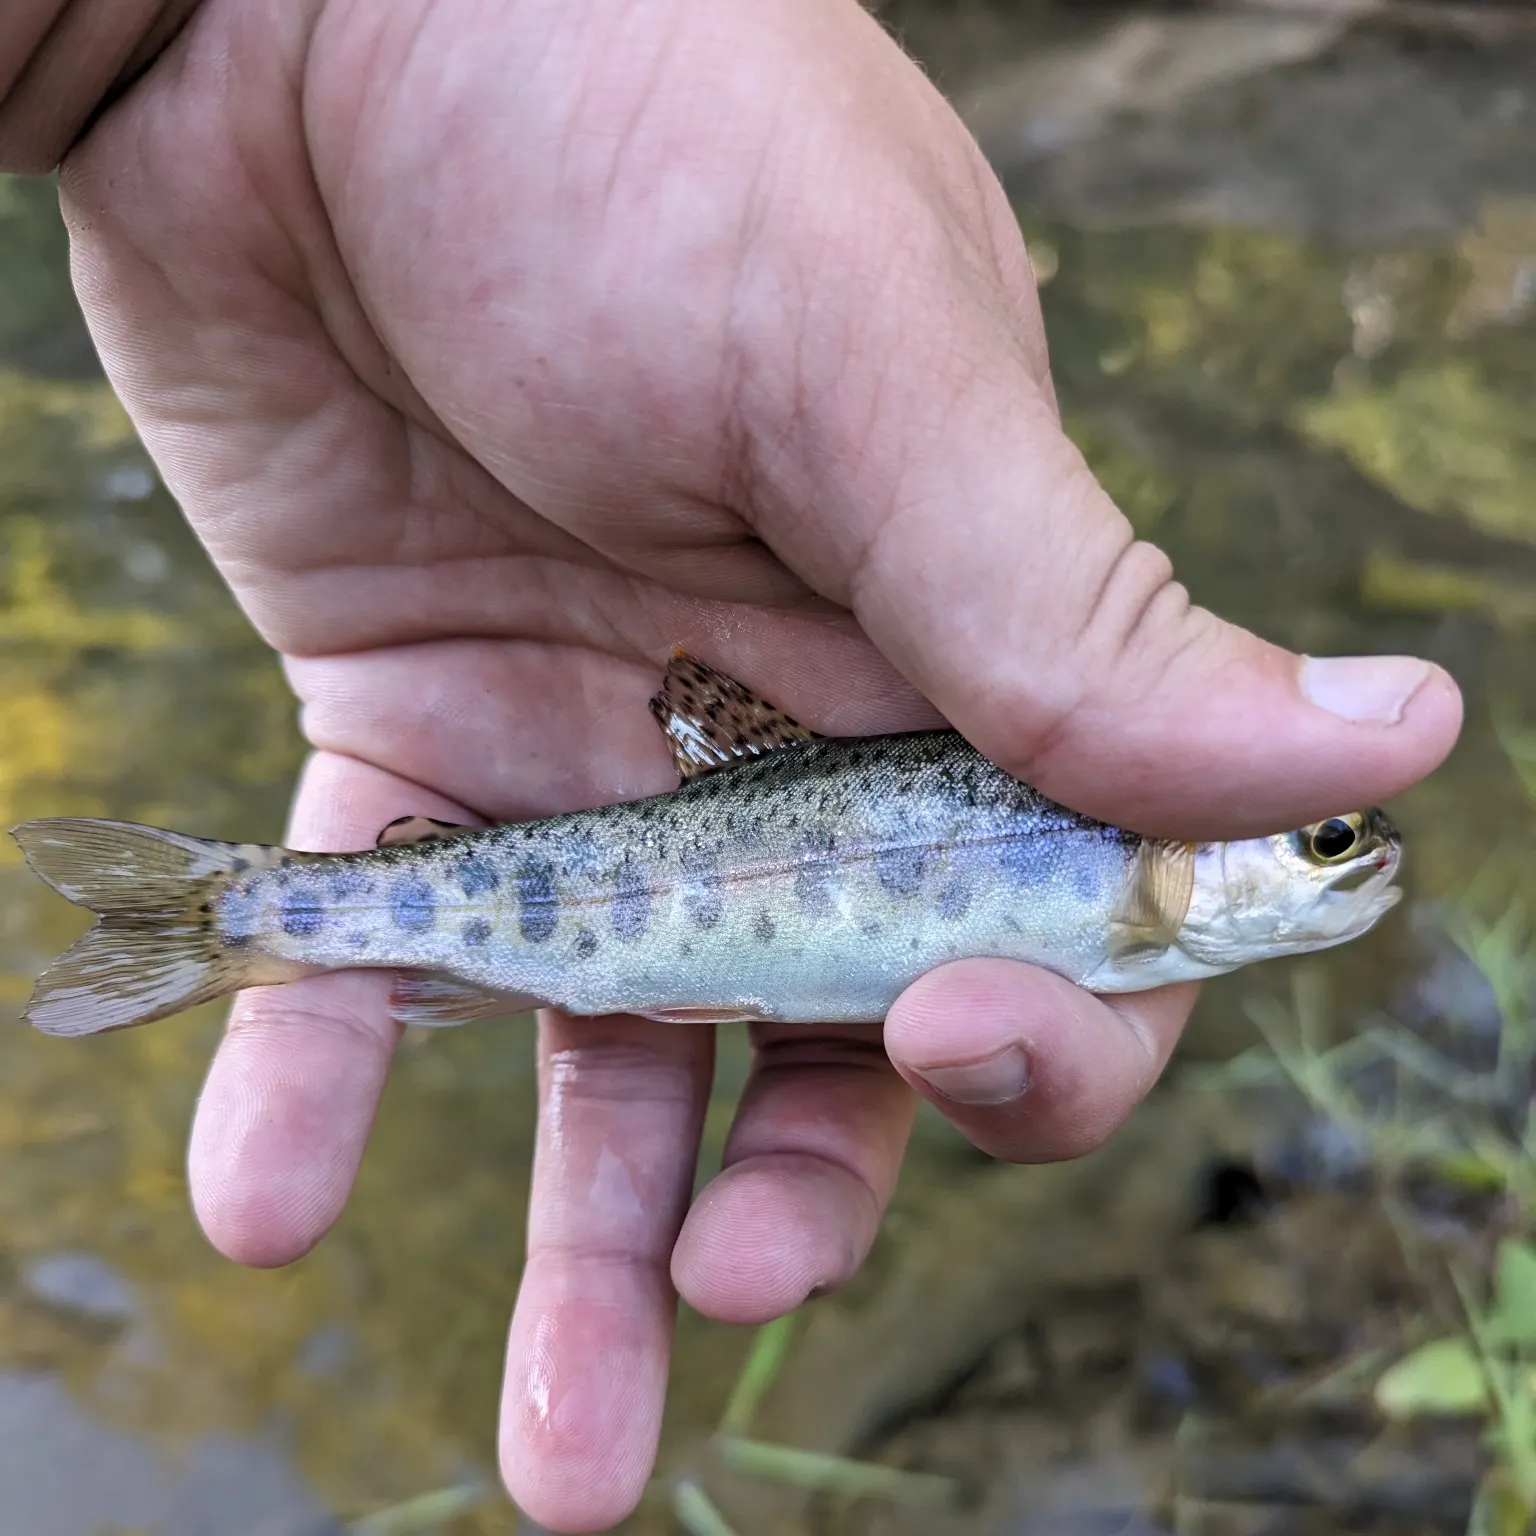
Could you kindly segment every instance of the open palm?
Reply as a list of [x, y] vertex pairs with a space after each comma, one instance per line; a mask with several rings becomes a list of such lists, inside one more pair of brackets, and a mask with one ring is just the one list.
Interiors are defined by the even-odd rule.
[[[1352, 660], [1318, 671], [1189, 605], [1160, 553], [1136, 541], [1059, 430], [1028, 262], [1006, 200], [944, 102], [851, 0], [438, 3], [204, 0], [177, 41], [69, 155], [62, 179], [80, 292], [106, 364], [157, 461], [252, 621], [285, 658], [316, 751], [298, 793], [291, 840], [311, 848], [363, 847], [396, 815], [513, 819], [657, 792], [673, 782], [669, 756], [644, 706], [670, 648], [681, 643], [829, 734], [900, 730], [947, 717], [999, 763], [1074, 806], [1154, 833], [1228, 836], [1295, 824], [1391, 794], [1431, 768], [1454, 738], [1459, 706], [1450, 681], [1420, 662]], [[1157, 1076], [1188, 1010], [1190, 988], [1104, 1004], [1027, 967], [979, 960], [925, 977], [879, 1029], [764, 1029], [721, 1173], [687, 1210], [712, 1051], [711, 1031], [624, 1020], [540, 1019], [541, 1124], [526, 1270], [511, 1340], [501, 1442], [508, 1487], [537, 1519], [560, 1530], [602, 1529], [633, 1506], [654, 1456], [676, 1291], [720, 1319], [764, 1320], [849, 1277], [869, 1246], [899, 1167], [916, 1087], [991, 1152], [1018, 1159], [1066, 1156], [1102, 1141]], [[247, 994], [236, 1006], [199, 1110], [190, 1163], [197, 1210], [213, 1241], [246, 1263], [284, 1263], [317, 1241], [347, 1198], [396, 1039], [381, 978], [359, 973]]]

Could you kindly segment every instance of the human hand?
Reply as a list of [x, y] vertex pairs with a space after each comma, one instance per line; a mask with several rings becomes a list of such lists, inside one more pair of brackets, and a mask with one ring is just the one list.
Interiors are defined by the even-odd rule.
[[[949, 720], [1009, 770], [1076, 808], [1156, 834], [1199, 836], [1270, 831], [1390, 796], [1432, 768], [1454, 739], [1460, 703], [1444, 674], [1405, 659], [1314, 668], [1190, 606], [1160, 553], [1136, 541], [1059, 429], [1029, 265], [1006, 199], [941, 98], [851, 0], [508, 0], [501, 5], [204, 0], [181, 37], [71, 152], [62, 174], [79, 290], [108, 370], [165, 476], [259, 630], [284, 656], [316, 754], [298, 791], [291, 837], [300, 847], [357, 847], [400, 813], [507, 820], [653, 792], [671, 783], [668, 756], [644, 705], [670, 646], [681, 643], [827, 733], [852, 734]], [[1178, 1037], [1193, 989], [1100, 1001], [1030, 968], [985, 960], [924, 977], [879, 1029], [764, 1029], [720, 1174], [687, 1209], [713, 1043], [706, 1029], [541, 1017], [540, 1122], [526, 1269], [508, 1351], [501, 1446], [508, 1489], [541, 1524], [569, 1532], [611, 1526], [637, 1499], [654, 1455], [676, 1294], [725, 1321], [761, 1321], [847, 1279], [866, 1253], [897, 1174], [916, 1089], [991, 1153], [1021, 1161], [1073, 1155], [1102, 1141], [1152, 1083]], [[348, 974], [247, 995], [236, 1004], [199, 1108], [189, 1160], [194, 1202], [212, 1241], [241, 1262], [282, 1264], [316, 1243], [346, 1200], [396, 1040], [381, 977]]]

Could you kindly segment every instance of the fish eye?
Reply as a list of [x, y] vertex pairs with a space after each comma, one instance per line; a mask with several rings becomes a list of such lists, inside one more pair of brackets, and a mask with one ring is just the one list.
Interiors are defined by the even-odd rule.
[[1311, 857], [1320, 864], [1335, 864], [1348, 858], [1360, 846], [1363, 818], [1353, 814], [1346, 817], [1330, 818], [1307, 829], [1303, 834], [1303, 841]]

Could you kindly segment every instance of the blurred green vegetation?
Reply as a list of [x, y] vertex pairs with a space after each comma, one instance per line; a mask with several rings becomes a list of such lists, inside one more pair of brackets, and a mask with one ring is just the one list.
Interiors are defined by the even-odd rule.
[[94, 373], [91, 350], [78, 316], [69, 280], [67, 235], [57, 214], [57, 195], [53, 179], [0, 175], [0, 356], [39, 372]]
[[1363, 472], [1410, 506], [1426, 512], [1456, 515], [1498, 537], [1536, 541], [1536, 413], [1509, 393], [1496, 390], [1472, 363], [1457, 360], [1430, 367], [1410, 367], [1381, 386], [1344, 390], [1297, 407], [1296, 415], [1302, 433], [1315, 442], [1340, 449]]

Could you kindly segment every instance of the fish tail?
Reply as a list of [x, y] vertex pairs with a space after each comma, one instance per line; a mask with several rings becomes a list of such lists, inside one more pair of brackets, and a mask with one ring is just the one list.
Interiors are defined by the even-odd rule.
[[25, 822], [11, 831], [32, 869], [59, 894], [97, 914], [98, 923], [54, 962], [38, 981], [23, 1015], [40, 1031], [55, 1036], [81, 1036], [146, 1024], [253, 984], [289, 978], [273, 972], [273, 958], [222, 943], [210, 897], [231, 875], [276, 864], [283, 850], [217, 842], [130, 823], [84, 818], [48, 818]]

